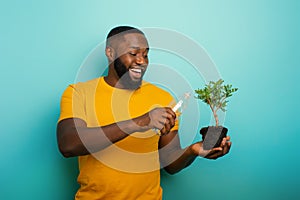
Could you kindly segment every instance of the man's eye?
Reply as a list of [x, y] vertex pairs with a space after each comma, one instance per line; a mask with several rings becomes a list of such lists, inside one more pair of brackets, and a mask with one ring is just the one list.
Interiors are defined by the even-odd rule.
[[130, 52], [129, 53], [130, 55], [135, 56], [138, 54]]

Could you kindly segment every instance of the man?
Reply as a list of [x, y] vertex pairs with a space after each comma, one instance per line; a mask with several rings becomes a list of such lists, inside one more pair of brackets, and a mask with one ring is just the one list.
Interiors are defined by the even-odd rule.
[[[98, 199], [119, 200], [133, 200], [137, 199], [148, 200], [157, 200], [162, 199], [162, 190], [160, 186], [160, 168], [162, 167], [169, 173], [173, 174], [190, 165], [198, 156], [210, 159], [215, 159], [228, 153], [231, 145], [228, 137], [223, 139], [221, 146], [205, 152], [202, 147], [202, 142], [195, 143], [184, 149], [181, 148], [178, 133], [178, 121], [172, 109], [166, 106], [172, 101], [172, 96], [164, 90], [142, 80], [148, 65], [148, 54], [149, 48], [147, 40], [143, 32], [135, 28], [126, 26], [120, 26], [111, 30], [107, 37], [106, 48], [105, 52], [109, 63], [109, 70], [107, 76], [81, 83], [70, 85], [63, 94], [61, 102], [61, 112], [57, 128], [57, 138], [60, 151], [66, 157], [78, 156], [80, 173], [78, 179], [80, 187], [76, 194], [75, 199], [86, 200]], [[161, 132], [158, 136], [156, 129]]]

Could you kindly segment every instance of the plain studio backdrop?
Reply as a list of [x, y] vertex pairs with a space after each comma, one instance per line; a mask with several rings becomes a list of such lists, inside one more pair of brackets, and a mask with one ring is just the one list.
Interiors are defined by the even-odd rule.
[[[299, 122], [299, 58], [300, 52], [299, 1], [286, 0], [272, 1], [262, 0], [242, 1], [235, 0], [219, 1], [215, 0], [207, 1], [192, 0], [178, 1], [131, 1], [104, 1], [54, 0], [42, 1], [34, 0], [20, 1], [14, 0], [8, 1], [0, 0], [0, 29], [1, 133], [0, 197], [4, 200], [30, 199], [34, 200], [49, 199], [65, 200], [72, 199], [78, 187], [76, 182], [77, 170], [77, 158], [64, 159], [59, 153], [56, 141], [56, 123], [58, 118], [60, 97], [67, 85], [77, 81], [80, 66], [97, 45], [102, 44], [109, 30], [118, 25], [132, 25], [140, 28], [153, 27], [175, 31], [186, 36], [201, 46], [213, 61], [223, 79], [240, 90], [229, 100], [224, 126], [228, 127], [233, 143], [230, 154], [216, 161], [198, 159], [188, 168], [173, 176], [162, 172], [162, 184], [165, 200], [198, 199], [214, 200], [221, 199], [237, 200], [242, 199], [299, 199], [300, 160], [299, 151], [300, 133]], [[189, 71], [191, 64], [177, 55], [153, 50], [150, 54], [150, 62], [170, 66], [189, 82], [192, 88], [196, 89], [204, 86], [205, 80]], [[199, 102], [197, 106], [201, 114], [197, 119], [199, 123], [196, 131], [210, 122], [211, 115], [207, 106]], [[87, 78], [98, 77], [108, 64], [102, 50], [97, 58], [97, 66]], [[190, 134], [196, 134], [187, 128], [194, 120], [187, 117], [182, 122], [181, 136], [184, 145], [188, 145]], [[153, 67], [144, 78], [159, 77], [163, 73]], [[172, 81], [171, 74], [166, 73], [162, 77]], [[193, 140], [200, 139], [197, 133]]]

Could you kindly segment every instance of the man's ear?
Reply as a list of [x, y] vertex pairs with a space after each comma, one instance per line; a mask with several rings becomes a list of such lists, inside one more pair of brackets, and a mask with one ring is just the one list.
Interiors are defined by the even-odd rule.
[[115, 53], [114, 49], [108, 46], [107, 48], [106, 46], [105, 53], [106, 55], [109, 61], [109, 62], [113, 62], [115, 58]]

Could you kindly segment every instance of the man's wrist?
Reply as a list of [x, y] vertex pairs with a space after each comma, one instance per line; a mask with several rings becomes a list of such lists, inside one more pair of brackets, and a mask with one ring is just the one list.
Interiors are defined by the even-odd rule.
[[188, 151], [189, 155], [194, 156], [199, 156], [200, 150], [199, 146], [198, 145], [200, 144], [197, 143], [193, 143], [195, 144], [190, 145], [188, 149], [189, 153]]
[[147, 113], [143, 115], [133, 119], [132, 122], [133, 120], [133, 124], [132, 126], [136, 133], [138, 130], [138, 132], [142, 132], [150, 129], [149, 125], [150, 123], [150, 118], [148, 114], [149, 113]]

